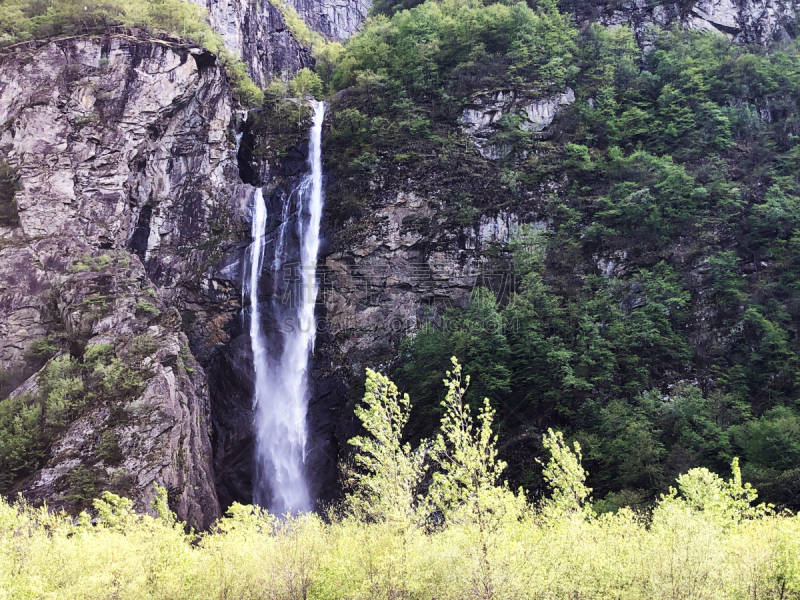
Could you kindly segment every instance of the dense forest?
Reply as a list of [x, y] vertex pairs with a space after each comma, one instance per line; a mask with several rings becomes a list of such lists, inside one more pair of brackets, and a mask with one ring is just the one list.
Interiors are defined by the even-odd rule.
[[[404, 347], [395, 367], [397, 383], [417, 400], [411, 437], [430, 436], [441, 413], [439, 384], [449, 356], [456, 355], [479, 383], [470, 392], [473, 403], [487, 396], [500, 415], [499, 435], [512, 479], [532, 492], [541, 487], [541, 472], [534, 462], [540, 432], [552, 425], [582, 443], [592, 485], [609, 507], [646, 505], [690, 467], [704, 466], [725, 474], [733, 457], [741, 457], [745, 479], [756, 483], [765, 499], [795, 509], [800, 505], [800, 459], [797, 373], [799, 312], [797, 252], [800, 213], [798, 175], [800, 56], [794, 40], [766, 46], [737, 46], [718, 33], [652, 30], [648, 47], [638, 46], [630, 29], [590, 25], [579, 30], [553, 3], [486, 3], [443, 0], [405, 10], [375, 5], [393, 16], [375, 15], [341, 52], [325, 83], [349, 93], [336, 102], [328, 165], [347, 185], [332, 191], [344, 216], [363, 211], [370, 179], [408, 163], [410, 171], [442, 170], [452, 174], [446, 195], [455, 219], [468, 224], [478, 213], [534, 205], [544, 226], [521, 228], [512, 249], [517, 288], [510, 296], [488, 288], [473, 291], [470, 307], [434, 315]], [[491, 167], [479, 166], [456, 132], [458, 119], [476, 91], [510, 88], [545, 97], [568, 86], [575, 90], [576, 102], [558, 117], [558, 135], [547, 137], [519, 128], [521, 116], [505, 115], [492, 140], [502, 155]]]

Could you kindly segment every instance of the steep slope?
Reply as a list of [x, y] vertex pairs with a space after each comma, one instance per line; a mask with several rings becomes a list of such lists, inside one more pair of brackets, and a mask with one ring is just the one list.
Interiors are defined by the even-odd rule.
[[[193, 313], [193, 330], [203, 329], [203, 344], [215, 345], [214, 314], [226, 314], [226, 290], [206, 271], [234, 214], [241, 214], [247, 191], [237, 181], [231, 90], [213, 54], [169, 37], [153, 38], [128, 34], [20, 44], [0, 57], [0, 155], [17, 177], [18, 222], [1, 227], [2, 243], [0, 351], [12, 386], [54, 352], [89, 394], [48, 389], [48, 365], [14, 394], [23, 404], [41, 412], [45, 423], [38, 456], [17, 456], [7, 448], [14, 440], [4, 439], [6, 482], [34, 498], [60, 506], [66, 496], [92, 495], [80, 490], [107, 487], [127, 492], [145, 510], [155, 481], [165, 485], [180, 516], [196, 526], [206, 526], [219, 514], [211, 466], [209, 399], [204, 372], [190, 355], [177, 308], [213, 296], [215, 313]], [[112, 461], [97, 450], [104, 439], [113, 451]], [[39, 466], [46, 467], [32, 479], [26, 477]], [[130, 375], [129, 386], [117, 381]]]
[[585, 2], [577, 0], [561, 0], [563, 11], [574, 15], [578, 22], [587, 23], [597, 22], [609, 26], [624, 24], [631, 26], [640, 42], [647, 40], [647, 27], [668, 28], [674, 24], [700, 31], [715, 31], [729, 36], [738, 43], [765, 44], [775, 40], [788, 39], [797, 35], [797, 17], [800, 6], [796, 0], [703, 0], [692, 2], [648, 2], [644, 0], [623, 3], [614, 1], [592, 0]]
[[327, 40], [338, 41], [343, 41], [353, 35], [368, 16], [372, 2], [368, 0], [288, 0], [289, 5], [293, 6], [302, 19], [306, 22], [311, 29], [323, 35]]
[[191, 0], [197, 4], [207, 9], [210, 23], [222, 36], [228, 49], [241, 57], [247, 67], [251, 78], [257, 85], [264, 87], [272, 77], [287, 79], [293, 74], [303, 68], [313, 66], [314, 62], [309, 50], [305, 48], [292, 36], [279, 9], [267, 0]]
[[[696, 465], [723, 472], [733, 456], [741, 456], [745, 473], [770, 501], [792, 507], [800, 505], [800, 445], [789, 441], [800, 424], [798, 385], [797, 237], [798, 48], [793, 38], [764, 39], [764, 47], [744, 47], [718, 31], [651, 30], [593, 26], [576, 31], [543, 2], [541, 11], [495, 4], [467, 9], [447, 2], [425, 5], [371, 26], [350, 43], [331, 81], [342, 90], [332, 101], [325, 152], [331, 244], [323, 275], [329, 283], [324, 310], [329, 338], [321, 350], [339, 384], [330, 394], [344, 393], [333, 437], [343, 441], [353, 429], [351, 414], [367, 366], [389, 370], [416, 403], [410, 437], [431, 436], [440, 417], [441, 380], [450, 356], [457, 354], [473, 377], [472, 404], [488, 396], [498, 410], [501, 442], [513, 481], [539, 493], [540, 434], [552, 425], [581, 440], [596, 492], [610, 503], [644, 504], [666, 490], [677, 475]], [[536, 40], [522, 53], [519, 40]]]

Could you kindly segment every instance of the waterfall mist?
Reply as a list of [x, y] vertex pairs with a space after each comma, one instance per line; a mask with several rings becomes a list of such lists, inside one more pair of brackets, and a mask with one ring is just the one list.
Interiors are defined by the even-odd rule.
[[[305, 471], [307, 433], [306, 422], [308, 402], [308, 366], [316, 334], [314, 308], [318, 293], [316, 269], [323, 202], [321, 153], [321, 133], [326, 105], [321, 102], [315, 105], [309, 144], [309, 170], [290, 194], [283, 196], [278, 227], [272, 235], [274, 254], [271, 261], [264, 260], [268, 214], [262, 191], [258, 188], [254, 195], [252, 226], [252, 242], [249, 248], [246, 280], [243, 293], [249, 295], [250, 333], [255, 375], [254, 405], [256, 446], [253, 502], [267, 508], [274, 514], [305, 512], [313, 508]], [[259, 300], [259, 284], [265, 263], [270, 271], [271, 286], [269, 303]]]

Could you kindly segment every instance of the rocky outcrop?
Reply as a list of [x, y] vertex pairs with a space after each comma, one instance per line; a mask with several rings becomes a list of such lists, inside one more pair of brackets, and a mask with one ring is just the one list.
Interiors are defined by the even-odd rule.
[[[16, 490], [37, 504], [44, 502], [54, 508], [82, 508], [89, 498], [104, 488], [134, 499], [137, 510], [147, 511], [154, 497], [155, 482], [166, 488], [172, 508], [194, 527], [207, 527], [219, 514], [211, 463], [208, 392], [205, 375], [188, 350], [188, 340], [180, 330], [181, 319], [177, 309], [166, 307], [149, 284], [140, 260], [121, 252], [104, 253], [98, 258], [87, 258], [92, 249], [86, 246], [87, 253], [64, 274], [53, 262], [50, 266], [52, 308], [59, 327], [71, 342], [69, 352], [83, 352], [84, 403], [77, 418], [52, 442], [47, 463]], [[65, 377], [60, 373], [50, 374], [53, 362], [69, 356], [63, 352], [11, 394], [14, 398], [26, 393], [31, 400], [42, 394], [42, 386], [52, 386], [52, 377]], [[47, 241], [37, 247], [41, 252], [53, 242]]]
[[493, 139], [500, 129], [504, 117], [515, 116], [519, 122], [512, 125], [521, 130], [538, 134], [546, 130], [552, 123], [559, 110], [575, 102], [575, 94], [571, 88], [566, 88], [562, 93], [542, 98], [531, 98], [512, 89], [478, 93], [473, 96], [469, 105], [465, 107], [459, 121], [464, 132], [469, 135], [478, 151], [484, 158], [497, 159], [508, 155], [511, 149]]
[[[92, 453], [115, 405], [131, 417], [113, 426], [122, 455], [114, 474], [133, 477], [128, 493], [145, 509], [155, 481], [167, 487], [177, 514], [197, 526], [207, 525], [220, 514], [212, 479], [208, 388], [202, 368], [194, 362], [181, 329], [188, 332], [193, 350], [202, 358], [227, 340], [223, 324], [232, 318], [239, 302], [224, 280], [214, 280], [214, 263], [222, 257], [228, 238], [235, 238], [249, 186], [237, 185], [232, 95], [224, 73], [205, 49], [167, 37], [152, 39], [135, 33], [34, 43], [15, 46], [0, 58], [0, 159], [7, 162], [19, 176], [19, 225], [0, 229], [0, 356], [5, 370], [17, 376], [29, 374], [31, 348], [37, 339], [54, 334], [79, 361], [84, 349], [98, 343], [112, 344], [118, 357], [126, 357], [133, 339], [147, 334], [156, 344], [140, 357], [150, 374], [141, 393], [112, 405], [102, 402], [86, 412], [51, 446], [46, 469], [25, 485], [23, 492], [56, 505], [65, 501], [58, 479]], [[120, 252], [128, 266], [100, 268]], [[99, 465], [98, 482], [113, 478], [106, 465]], [[34, 387], [42, 372], [26, 385]], [[140, 297], [149, 288], [152, 298]]]
[[593, 0], [589, 2], [580, 2], [576, 0], [562, 0], [562, 7], [584, 23], [599, 22], [605, 25], [617, 25], [626, 24], [632, 27], [641, 43], [647, 43], [647, 27], [652, 26], [667, 28], [675, 22], [692, 29], [717, 31], [725, 34], [738, 43], [764, 44], [777, 39], [787, 39], [796, 37], [797, 31], [796, 21], [800, 4], [795, 0], [702, 0], [691, 2], [673, 2], [655, 3], [644, 0], [632, 0], [628, 2], [611, 2], [603, 0]]
[[289, 30], [279, 9], [266, 0], [191, 0], [208, 10], [210, 23], [222, 36], [228, 49], [241, 57], [247, 66], [251, 79], [262, 88], [274, 77], [286, 79], [302, 68], [313, 66], [314, 62], [309, 49], [303, 47], [293, 36]]
[[406, 336], [415, 332], [426, 319], [449, 308], [465, 305], [474, 286], [484, 284], [496, 287], [507, 283], [502, 260], [496, 260], [486, 253], [493, 246], [505, 246], [517, 230], [519, 215], [505, 212], [480, 217], [476, 223], [462, 226], [453, 223], [437, 199], [418, 195], [412, 191], [390, 190], [384, 199], [374, 207], [368, 230], [361, 232], [358, 246], [346, 248], [337, 244], [322, 268], [325, 318], [324, 328], [336, 342], [336, 352], [363, 368], [370, 365], [361, 361], [389, 342], [397, 343]]
[[343, 41], [355, 33], [367, 17], [372, 3], [371, 0], [289, 0], [289, 2], [308, 25], [312, 29], [323, 35], [328, 41]]

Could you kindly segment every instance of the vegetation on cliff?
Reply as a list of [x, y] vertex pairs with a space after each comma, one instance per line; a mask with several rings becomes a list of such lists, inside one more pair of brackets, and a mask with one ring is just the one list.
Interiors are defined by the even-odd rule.
[[[743, 456], [743, 471], [772, 503], [800, 508], [800, 411], [797, 373], [800, 350], [797, 255], [800, 232], [800, 186], [796, 166], [800, 153], [800, 56], [796, 41], [778, 41], [768, 47], [739, 47], [720, 34], [677, 30], [651, 34], [652, 46], [641, 50], [629, 29], [592, 25], [578, 32], [553, 3], [519, 4], [443, 1], [373, 17], [346, 45], [327, 83], [346, 90], [332, 102], [325, 166], [336, 176], [327, 196], [342, 218], [367, 212], [378, 186], [391, 181], [442, 201], [451, 227], [472, 226], [477, 215], [502, 210], [526, 214], [547, 226], [521, 229], [513, 248], [515, 287], [511, 295], [476, 288], [469, 308], [433, 314], [397, 360], [397, 381], [419, 401], [410, 418], [412, 439], [433, 435], [438, 419], [437, 379], [449, 355], [457, 354], [480, 383], [474, 398], [489, 397], [499, 416], [502, 455], [511, 465], [509, 477], [533, 494], [542, 487], [541, 469], [531, 458], [540, 448], [538, 434], [552, 425], [582, 443], [596, 493], [611, 507], [652, 503], [679, 474], [699, 465], [727, 474], [732, 456]], [[544, 98], [567, 85], [575, 91], [576, 100], [544, 134], [522, 128], [520, 115], [508, 114], [496, 123], [491, 144], [504, 150], [492, 161], [477, 156], [458, 122], [477, 94], [504, 89]]]
[[16, 201], [16, 193], [18, 184], [15, 172], [7, 162], [3, 161], [0, 164], [0, 226], [16, 226], [19, 222], [18, 209]]
[[181, 0], [56, 0], [52, 2], [39, 2], [31, 0], [3, 0], [0, 4], [0, 48], [30, 40], [55, 37], [105, 33], [118, 26], [141, 29], [146, 31], [161, 30], [191, 39], [217, 55], [245, 105], [258, 105], [264, 100], [261, 91], [249, 78], [245, 65], [225, 48], [222, 38], [207, 22], [202, 8], [195, 4]]
[[[130, 477], [117, 469], [122, 459], [116, 432], [136, 418], [136, 412], [130, 409], [130, 402], [140, 397], [154, 375], [154, 355], [164, 347], [164, 340], [148, 328], [173, 325], [179, 315], [158, 309], [154, 291], [126, 252], [112, 251], [94, 256], [86, 253], [72, 263], [67, 273], [56, 279], [52, 293], [52, 315], [59, 315], [49, 335], [34, 342], [25, 357], [26, 369], [0, 382], [0, 493], [13, 496], [40, 468], [64, 458], [65, 448], [53, 442], [62, 441], [70, 430], [92, 449], [53, 482], [60, 495], [77, 509], [87, 506], [104, 488], [129, 494], [131, 487]], [[117, 301], [130, 308], [125, 315], [127, 330], [118, 334], [107, 334], [97, 339], [92, 335], [93, 327], [99, 321], [112, 319]], [[181, 347], [173, 365], [178, 375], [190, 372], [193, 364], [187, 348]], [[103, 418], [93, 424], [88, 416], [104, 412]]]
[[[332, 68], [323, 68], [319, 74], [331, 91], [345, 90], [332, 100], [330, 110], [331, 135], [325, 142], [326, 170], [337, 175], [328, 195], [340, 217], [363, 213], [372, 194], [370, 181], [399, 168], [408, 173], [446, 172], [450, 174], [444, 194], [467, 208], [483, 193], [501, 203], [511, 199], [501, 181], [499, 166], [479, 161], [455, 128], [470, 95], [478, 90], [517, 87], [539, 97], [560, 89], [576, 71], [574, 60], [576, 29], [551, 0], [543, 1], [534, 10], [524, 3], [484, 3], [477, 1], [446, 0], [442, 2], [428, 2], [388, 18], [382, 15], [372, 16], [335, 57]], [[471, 176], [479, 176], [481, 181], [467, 182]]]
[[[792, 598], [800, 594], [800, 521], [795, 517], [774, 514], [767, 506], [752, 507], [756, 492], [742, 480], [735, 460], [728, 482], [705, 469], [691, 469], [648, 514], [625, 510], [597, 515], [593, 512], [578, 444], [568, 446], [559, 433], [547, 432], [542, 441], [550, 456], [544, 471], [550, 495], [533, 503], [501, 482], [503, 468], [490, 427], [495, 413], [486, 405], [478, 414], [476, 424], [463, 400], [466, 384], [456, 363], [448, 379], [441, 437], [413, 449], [401, 440], [411, 402], [385, 376], [369, 371], [364, 405], [357, 411], [366, 431], [352, 442], [357, 448], [358, 474], [346, 503], [323, 519], [316, 515], [277, 518], [256, 507], [235, 504], [208, 534], [188, 533], [168, 509], [166, 491], [157, 487], [152, 516], [135, 515], [129, 501], [109, 493], [94, 502], [94, 523], [87, 512], [75, 520], [18, 502], [15, 506], [0, 500], [0, 591], [5, 597], [225, 599], [276, 598], [360, 599], [365, 598], [656, 598]], [[426, 493], [421, 486], [429, 459], [435, 472]]]

